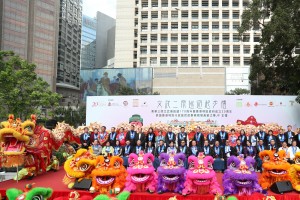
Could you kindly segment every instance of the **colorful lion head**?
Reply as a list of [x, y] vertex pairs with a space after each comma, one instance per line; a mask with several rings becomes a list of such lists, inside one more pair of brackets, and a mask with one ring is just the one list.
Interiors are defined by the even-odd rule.
[[262, 175], [259, 180], [259, 182], [263, 189], [268, 189], [274, 182], [291, 180], [288, 171], [289, 170], [291, 166], [286, 160], [286, 155], [284, 150], [283, 150], [276, 152], [269, 150], [265, 150], [259, 153], [259, 155], [263, 163], [262, 166], [264, 170], [263, 171]]
[[129, 166], [127, 169], [128, 175], [126, 179], [126, 186], [125, 190], [130, 192], [138, 190], [142, 191], [146, 191], [147, 190], [153, 193], [156, 189], [157, 180], [157, 176], [155, 170], [153, 166], [154, 158], [153, 154], [148, 153], [144, 154], [144, 152], [140, 151], [138, 155], [133, 153], [130, 154], [128, 160]]
[[186, 169], [185, 169], [184, 165], [186, 158], [185, 154], [181, 153], [177, 154], [171, 153], [172, 154], [163, 153], [159, 155], [160, 165], [157, 169], [158, 177], [158, 193], [164, 193], [162, 192], [172, 191], [180, 193], [182, 191], [185, 178], [185, 173]]
[[115, 156], [108, 157], [104, 156], [98, 156], [94, 162], [95, 164], [95, 168], [92, 172], [91, 175], [93, 179], [91, 191], [94, 192], [96, 191], [100, 191], [100, 193], [105, 193], [110, 192], [108, 191], [113, 189], [114, 193], [118, 193], [124, 188], [126, 179], [126, 175], [127, 175], [125, 167], [123, 165], [123, 160], [121, 157]]
[[258, 184], [258, 178], [256, 173], [254, 169], [255, 164], [255, 160], [251, 157], [246, 157], [245, 160], [242, 154], [240, 157], [238, 157], [232, 156], [228, 158], [227, 163], [227, 169], [224, 174], [223, 179], [224, 193], [229, 194], [235, 194], [244, 195], [242, 194], [250, 195], [254, 192], [261, 192], [262, 190], [260, 186]]
[[295, 164], [292, 165], [289, 171], [289, 174], [292, 179], [292, 184], [294, 189], [299, 192], [300, 190], [300, 152], [296, 152], [294, 160]]
[[212, 167], [214, 162], [214, 159], [210, 156], [205, 156], [202, 151], [201, 153], [199, 153], [198, 157], [193, 156], [189, 156], [188, 161], [189, 166], [186, 177], [185, 188], [183, 191], [184, 196], [185, 195], [191, 193], [205, 194], [206, 193], [216, 194], [221, 192], [219, 185], [216, 178], [216, 174]]
[[95, 156], [94, 156], [89, 152], [85, 149], [79, 149], [76, 154], [71, 157], [72, 158], [67, 159], [64, 165], [64, 167], [66, 174], [64, 178], [64, 183], [68, 185], [69, 188], [72, 188], [76, 179], [79, 178], [88, 178], [90, 175], [95, 166]]

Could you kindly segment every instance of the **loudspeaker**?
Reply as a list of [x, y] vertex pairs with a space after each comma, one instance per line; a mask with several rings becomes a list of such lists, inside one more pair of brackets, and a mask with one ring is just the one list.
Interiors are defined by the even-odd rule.
[[73, 187], [75, 189], [85, 190], [89, 190], [91, 186], [92, 182], [92, 180], [90, 179], [82, 179], [79, 183], [77, 178]]
[[290, 181], [279, 181], [281, 182], [276, 182], [272, 184], [270, 188], [274, 193], [281, 194], [285, 192], [289, 192], [293, 190], [292, 185]]

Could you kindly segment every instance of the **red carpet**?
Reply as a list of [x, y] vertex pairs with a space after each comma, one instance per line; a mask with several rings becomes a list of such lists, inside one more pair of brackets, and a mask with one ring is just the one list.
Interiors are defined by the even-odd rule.
[[[26, 184], [31, 183], [35, 183], [34, 187], [49, 187], [54, 190], [54, 194], [50, 200], [56, 197], [62, 196], [67, 196], [71, 190], [68, 189], [62, 182], [65, 173], [62, 167], [58, 172], [49, 172], [42, 175], [36, 177], [32, 180], [22, 180], [18, 182], [11, 180], [3, 182], [0, 182], [0, 192], [2, 196], [5, 196], [6, 189], [11, 188], [17, 188], [22, 190]], [[210, 200], [214, 199], [214, 195], [190, 195], [186, 197], [173, 193], [161, 194], [136, 193], [135, 193], [130, 195], [130, 200], [146, 200], [151, 198], [151, 200], [166, 200], [171, 197], [176, 196], [178, 200], [196, 200], [200, 199], [205, 200]], [[300, 200], [300, 193], [293, 192], [282, 195], [275, 194], [270, 191], [268, 193], [269, 196], [274, 196], [278, 200]], [[249, 200], [264, 199], [264, 196], [260, 194], [255, 194], [251, 196], [241, 196], [237, 198], [240, 200]], [[77, 191], [82, 195], [88, 195], [92, 197], [98, 194], [92, 195], [87, 191], [81, 191]], [[217, 173], [217, 178], [221, 186], [222, 175], [221, 173]]]

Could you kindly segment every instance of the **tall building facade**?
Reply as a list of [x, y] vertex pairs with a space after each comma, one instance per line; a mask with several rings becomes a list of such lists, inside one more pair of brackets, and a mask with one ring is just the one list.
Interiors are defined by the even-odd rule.
[[58, 53], [57, 76], [57, 81], [56, 85], [58, 94], [59, 93], [63, 95], [62, 103], [64, 105], [78, 105], [79, 94], [80, 74], [80, 64], [81, 42], [82, 13], [82, 0], [60, 0], [59, 30]]
[[0, 46], [1, 50], [11, 50], [25, 59], [37, 65], [36, 73], [46, 81], [48, 82], [52, 91], [56, 91], [56, 74], [57, 58], [58, 26], [59, 6], [59, 2], [55, 0], [7, 0], [0, 1]]
[[[249, 4], [249, 0], [129, 0], [117, 0], [117, 7], [115, 57], [115, 67], [154, 67], [154, 71], [160, 74], [157, 79], [154, 72], [153, 90], [161, 92], [161, 94], [224, 94], [225, 92], [238, 87], [243, 88], [250, 89], [248, 78], [250, 66], [250, 59], [251, 55], [254, 50], [254, 46], [259, 40], [260, 36], [260, 32], [255, 30], [246, 33], [241, 41], [238, 34], [237, 29], [241, 23], [241, 16], [245, 7]], [[161, 76], [169, 78], [159, 79]]]
[[116, 23], [115, 19], [105, 14], [98, 11], [97, 14], [97, 23], [96, 44], [96, 55], [97, 53], [96, 60], [96, 68], [101, 68], [107, 66], [108, 62], [108, 60], [114, 57], [115, 48], [115, 44], [111, 41], [113, 40], [114, 42], [115, 34], [115, 23]]
[[81, 45], [81, 64], [80, 68], [83, 69], [92, 69], [96, 67], [96, 36], [97, 24], [97, 20], [94, 18], [89, 17], [85, 15], [83, 15], [82, 22], [82, 26]]

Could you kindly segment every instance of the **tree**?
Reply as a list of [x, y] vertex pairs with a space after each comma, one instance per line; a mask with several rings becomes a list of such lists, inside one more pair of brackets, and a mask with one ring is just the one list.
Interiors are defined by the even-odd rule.
[[58, 94], [51, 91], [48, 83], [41, 78], [39, 78], [35, 72], [36, 65], [29, 63], [25, 60], [16, 55], [10, 51], [0, 51], [0, 105], [1, 103], [0, 116], [2, 118], [6, 118], [9, 113], [13, 114], [17, 117], [24, 118], [22, 119], [29, 117], [31, 113], [41, 114], [41, 110], [47, 108], [51, 110], [58, 105], [61, 95]]
[[54, 110], [54, 114], [53, 118], [58, 121], [64, 121], [69, 124], [75, 127], [79, 126], [86, 122], [86, 105], [80, 105], [78, 109], [75, 109], [71, 107], [66, 107], [60, 106], [62, 107], [58, 107]]
[[253, 0], [248, 7], [243, 13], [242, 18], [242, 23], [239, 32], [241, 36], [247, 31], [259, 27], [261, 28], [261, 38], [258, 46], [256, 46], [250, 62], [251, 68], [249, 79], [252, 86], [252, 90], [253, 94], [273, 94], [298, 95], [297, 101], [300, 102], [300, 61], [299, 54], [295, 53], [300, 44], [300, 0]]
[[250, 91], [246, 89], [241, 88], [237, 88], [233, 90], [229, 90], [231, 91], [224, 93], [227, 95], [246, 95], [250, 94]]

